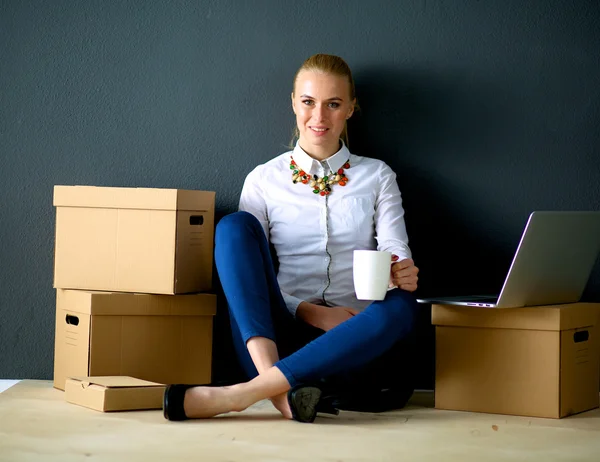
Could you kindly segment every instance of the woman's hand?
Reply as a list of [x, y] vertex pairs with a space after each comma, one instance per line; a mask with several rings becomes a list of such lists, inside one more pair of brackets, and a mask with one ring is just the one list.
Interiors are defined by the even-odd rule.
[[396, 262], [391, 265], [391, 280], [392, 284], [403, 290], [410, 292], [414, 292], [417, 288], [418, 274], [419, 270], [415, 265], [413, 260], [409, 258], [398, 261], [399, 256], [393, 255], [392, 260]]
[[326, 307], [322, 314], [320, 321], [320, 326], [316, 326], [325, 331], [328, 331], [354, 316], [360, 313], [360, 311], [349, 307], [339, 307]]
[[359, 313], [361, 311], [348, 307], [330, 307], [318, 305], [306, 302], [301, 302], [296, 311], [296, 316], [309, 324], [324, 331], [328, 331], [350, 318]]

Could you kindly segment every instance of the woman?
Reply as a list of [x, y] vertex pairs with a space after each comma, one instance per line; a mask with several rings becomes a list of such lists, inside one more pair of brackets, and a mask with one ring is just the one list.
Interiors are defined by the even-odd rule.
[[[229, 306], [234, 341], [238, 357], [251, 381], [227, 387], [171, 385], [165, 393], [164, 413], [167, 419], [204, 418], [231, 411], [240, 411], [267, 397], [285, 418], [311, 423], [318, 412], [337, 413], [337, 408], [374, 412], [403, 407], [413, 391], [410, 367], [416, 309], [415, 299], [410, 293], [417, 289], [418, 270], [410, 257], [400, 194], [393, 171], [384, 162], [351, 154], [347, 147], [346, 121], [351, 117], [356, 106], [355, 88], [350, 69], [340, 57], [319, 54], [305, 61], [294, 78], [292, 105], [297, 123], [295, 148], [258, 167], [247, 176], [240, 199], [240, 212], [224, 217], [217, 227], [215, 238], [215, 262]], [[352, 262], [354, 249], [388, 250], [394, 254], [389, 287], [385, 300], [371, 303], [357, 300], [353, 291]], [[276, 276], [267, 241], [275, 247], [280, 266]]]

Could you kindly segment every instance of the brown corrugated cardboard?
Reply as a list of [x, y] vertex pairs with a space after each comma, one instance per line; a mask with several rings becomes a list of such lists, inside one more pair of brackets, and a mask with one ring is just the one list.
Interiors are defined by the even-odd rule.
[[160, 383], [209, 383], [211, 378], [212, 338], [213, 317], [216, 311], [216, 296], [211, 294], [171, 295], [158, 295], [100, 292], [57, 289], [54, 378], [54, 387], [64, 389], [66, 378], [78, 376], [129, 376]]
[[576, 303], [563, 305], [496, 310], [482, 308], [442, 305], [432, 305], [432, 322], [436, 327], [436, 363], [435, 406], [439, 409], [457, 410], [553, 418], [559, 418], [599, 407], [599, 377], [600, 357], [597, 327], [600, 304]]
[[108, 377], [73, 377], [67, 379], [65, 387], [65, 398], [67, 402], [105, 412], [156, 409], [161, 409], [165, 385], [125, 376], [110, 376]]
[[167, 294], [211, 291], [214, 235], [214, 192], [169, 189], [97, 187], [91, 186], [54, 186], [54, 205], [56, 209], [56, 232], [54, 288], [60, 288]]

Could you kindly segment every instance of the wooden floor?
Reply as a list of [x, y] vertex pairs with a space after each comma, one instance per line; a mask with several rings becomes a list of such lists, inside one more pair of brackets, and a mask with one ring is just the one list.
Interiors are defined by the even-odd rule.
[[516, 417], [436, 410], [432, 408], [432, 392], [417, 392], [405, 410], [381, 414], [366, 414], [343, 412], [338, 416], [318, 417], [314, 424], [305, 424], [283, 420], [268, 402], [261, 402], [244, 412], [207, 420], [176, 423], [164, 420], [160, 411], [102, 413], [66, 403], [61, 392], [45, 381], [22, 381], [0, 394], [0, 461], [42, 461], [46, 462], [103, 461], [224, 461], [264, 462], [277, 461], [479, 461], [600, 461], [600, 410], [595, 410], [560, 420]]

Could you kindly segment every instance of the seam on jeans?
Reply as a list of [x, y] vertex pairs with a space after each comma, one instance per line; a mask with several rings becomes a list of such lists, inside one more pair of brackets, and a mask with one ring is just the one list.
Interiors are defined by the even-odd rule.
[[262, 337], [267, 338], [275, 342], [275, 338], [263, 333], [260, 333], [256, 331], [249, 331], [241, 334], [244, 345], [250, 338], [255, 337]]
[[299, 383], [292, 372], [290, 370], [283, 362], [285, 360], [280, 360], [273, 365], [278, 368], [281, 371], [292, 388], [298, 384]]

